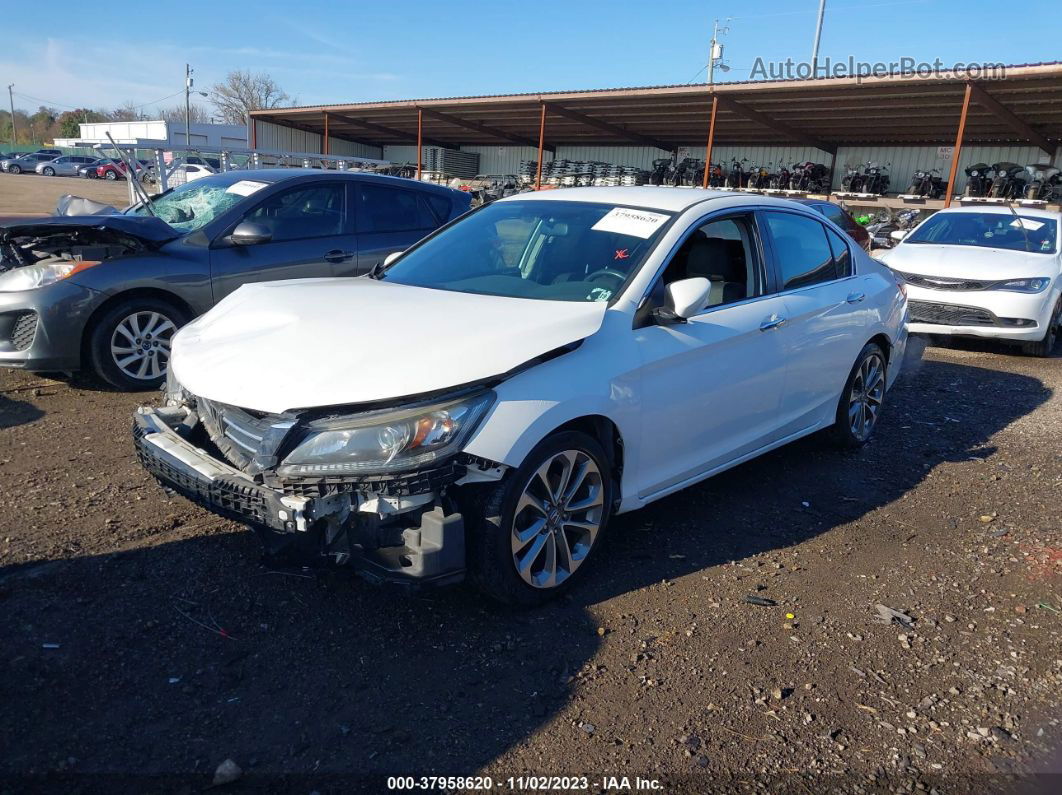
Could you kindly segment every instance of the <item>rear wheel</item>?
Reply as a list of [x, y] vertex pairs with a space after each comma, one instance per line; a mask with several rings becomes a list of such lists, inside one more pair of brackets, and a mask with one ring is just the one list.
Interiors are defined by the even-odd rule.
[[587, 434], [572, 431], [558, 433], [546, 438], [529, 453], [523, 464], [495, 486], [474, 496], [467, 512], [469, 570], [474, 584], [487, 595], [506, 604], [528, 607], [543, 603], [564, 592], [585, 575], [588, 559], [600, 543], [600, 539], [610, 517], [614, 489], [609, 458], [598, 442]]
[[861, 447], [870, 440], [879, 418], [886, 391], [887, 365], [884, 353], [876, 343], [868, 343], [861, 352], [847, 380], [837, 407], [835, 423], [831, 430], [834, 442], [842, 448], [853, 449]]
[[1062, 322], [1062, 296], [1056, 304], [1043, 339], [1035, 342], [1024, 343], [1022, 349], [1024, 353], [1031, 356], [1046, 357], [1051, 355], [1057, 343], [1060, 326]]
[[123, 391], [134, 391], [158, 388], [164, 380], [169, 361], [171, 340], [174, 334], [188, 319], [183, 311], [166, 301], [151, 297], [139, 297], [122, 301], [106, 312], [92, 328], [88, 342], [88, 352], [92, 367], [96, 374], [111, 385]]

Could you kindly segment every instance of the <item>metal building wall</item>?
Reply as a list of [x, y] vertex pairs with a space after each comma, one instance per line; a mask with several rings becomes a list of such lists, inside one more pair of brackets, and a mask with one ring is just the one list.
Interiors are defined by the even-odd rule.
[[284, 150], [293, 152], [314, 153], [321, 151], [321, 135], [257, 119], [256, 124], [255, 144], [258, 149], [271, 150]]
[[358, 157], [365, 157], [375, 159], [383, 159], [382, 147], [355, 142], [350, 141], [329, 136], [329, 153], [335, 155], [346, 155]]
[[670, 153], [654, 147], [644, 146], [557, 146], [555, 158], [559, 160], [566, 159], [576, 161], [598, 161], [618, 165], [634, 166], [648, 169], [652, 167], [652, 160], [661, 158], [670, 157]]
[[417, 162], [417, 147], [414, 145], [384, 145], [382, 158], [398, 165]]
[[[538, 153], [536, 147], [518, 146], [461, 146], [461, 151], [479, 154], [479, 174], [517, 174], [521, 161], [532, 161], [537, 160]], [[546, 162], [552, 159], [552, 155], [547, 151], [543, 157]]]

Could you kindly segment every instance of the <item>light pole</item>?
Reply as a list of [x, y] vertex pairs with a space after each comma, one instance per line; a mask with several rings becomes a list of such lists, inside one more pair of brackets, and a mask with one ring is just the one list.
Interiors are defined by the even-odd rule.
[[824, 15], [826, 0], [820, 0], [819, 5], [816, 27], [814, 36], [812, 56], [811, 60], [812, 66], [812, 78], [818, 77], [817, 70], [817, 61]]
[[13, 84], [8, 84], [11, 119], [11, 145], [13, 151], [16, 146], [15, 115], [13, 100]]
[[720, 36], [726, 34], [729, 30], [728, 26], [720, 28], [718, 18], [713, 22], [713, 33], [710, 45], [710, 51], [708, 65], [708, 84], [712, 85], [714, 81], [714, 70], [717, 64], [722, 72], [729, 72], [729, 67], [722, 62], [723, 52], [723, 46], [719, 39]]
[[190, 94], [193, 83], [193, 79], [191, 76], [193, 71], [187, 63], [186, 66], [185, 95], [185, 128], [186, 147], [190, 145]]

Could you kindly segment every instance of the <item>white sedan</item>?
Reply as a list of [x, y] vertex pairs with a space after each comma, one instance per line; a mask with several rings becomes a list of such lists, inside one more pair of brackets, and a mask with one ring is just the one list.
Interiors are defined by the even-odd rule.
[[856, 449], [869, 440], [905, 353], [907, 303], [901, 282], [823, 216], [796, 202], [716, 191], [634, 187], [559, 190], [498, 200], [444, 227], [365, 278], [299, 280], [245, 285], [174, 336], [166, 407], [138, 409], [134, 433], [141, 461], [161, 482], [208, 508], [257, 527], [269, 549], [348, 562], [370, 579], [439, 585], [468, 577], [489, 595], [510, 604], [535, 604], [577, 583], [614, 513], [628, 512], [810, 433], [828, 428], [838, 444]]
[[907, 233], [893, 233], [903, 241], [880, 258], [907, 282], [910, 300], [911, 332], [918, 333], [998, 338], [1020, 343], [1027, 354], [1049, 356], [1056, 344], [1062, 316], [1062, 220], [1056, 211], [984, 207], [941, 210]]

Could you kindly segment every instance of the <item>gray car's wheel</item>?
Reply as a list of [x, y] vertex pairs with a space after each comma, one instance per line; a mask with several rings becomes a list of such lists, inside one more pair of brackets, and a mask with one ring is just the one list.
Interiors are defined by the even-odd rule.
[[14, 174], [19, 174], [23, 171], [20, 166], [16, 164], [12, 164], [8, 166], [7, 172]]
[[1057, 301], [1043, 338], [1039, 341], [1024, 343], [1022, 347], [1023, 352], [1027, 355], [1041, 357], [1047, 357], [1051, 355], [1057, 343], [1062, 322], [1062, 295]]
[[841, 447], [852, 449], [861, 447], [869, 441], [876, 427], [884, 401], [887, 381], [887, 364], [885, 354], [877, 343], [868, 343], [862, 350], [847, 380], [838, 404], [835, 423], [831, 430], [835, 442]]
[[187, 320], [184, 312], [172, 304], [154, 297], [139, 297], [122, 301], [109, 309], [93, 326], [88, 341], [88, 353], [94, 372], [109, 384], [123, 391], [157, 389], [165, 379], [172, 337]]
[[589, 558], [597, 548], [611, 514], [614, 489], [610, 459], [594, 437], [575, 431], [554, 434], [538, 444], [520, 466], [497, 485], [478, 495], [466, 511], [466, 526], [469, 532], [468, 561], [472, 582], [488, 596], [510, 605], [533, 606], [554, 598], [585, 576]]
[[44, 167], [42, 170], [43, 175], [51, 177], [51, 176], [55, 176], [55, 172], [54, 168], [50, 167]]

